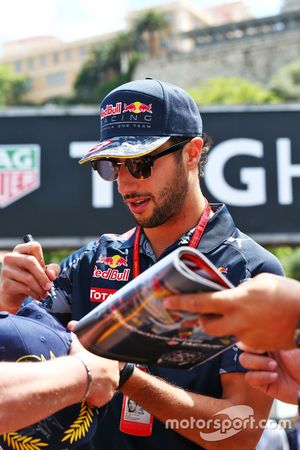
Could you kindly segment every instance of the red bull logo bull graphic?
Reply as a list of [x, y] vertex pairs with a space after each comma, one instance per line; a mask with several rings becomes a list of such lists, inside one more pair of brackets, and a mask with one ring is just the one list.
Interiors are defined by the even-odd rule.
[[128, 112], [136, 114], [144, 113], [148, 113], [152, 114], [152, 104], [150, 104], [148, 105], [138, 101], [135, 101], [135, 102], [128, 104], [124, 103], [123, 109], [122, 113]]
[[127, 267], [128, 266], [127, 261], [127, 259], [119, 255], [107, 256], [105, 257], [100, 255], [99, 259], [96, 261], [98, 262], [108, 266], [114, 269], [115, 268], [123, 266]]
[[221, 266], [217, 268], [219, 269], [218, 270], [220, 273], [227, 274], [228, 270], [229, 269]]
[[92, 287], [90, 291], [90, 301], [92, 302], [101, 303], [106, 300], [109, 299], [112, 294], [116, 292], [117, 291], [113, 289], [97, 288]]

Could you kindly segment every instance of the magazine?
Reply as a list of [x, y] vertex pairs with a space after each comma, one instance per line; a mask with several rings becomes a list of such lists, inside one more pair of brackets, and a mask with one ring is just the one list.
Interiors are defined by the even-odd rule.
[[113, 294], [109, 299], [102, 303], [79, 321], [74, 330], [85, 347], [94, 353], [104, 357], [147, 365], [155, 365], [175, 368], [190, 369], [216, 356], [228, 348], [233, 346], [236, 340], [232, 337], [211, 337], [204, 333], [199, 324], [199, 315], [181, 311], [175, 312], [165, 309], [162, 299], [177, 293], [190, 293], [221, 290], [234, 287], [223, 274], [219, 272], [207, 258], [197, 250], [184, 246], [177, 249], [151, 267]]

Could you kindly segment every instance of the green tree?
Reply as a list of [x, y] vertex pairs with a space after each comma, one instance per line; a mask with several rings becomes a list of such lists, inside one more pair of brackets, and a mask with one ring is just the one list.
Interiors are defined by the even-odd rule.
[[156, 52], [159, 44], [159, 30], [166, 30], [167, 24], [166, 17], [162, 14], [155, 11], [148, 11], [146, 14], [138, 18], [134, 24], [132, 30], [119, 33], [115, 38], [95, 46], [89, 58], [78, 75], [74, 86], [76, 94], [74, 101], [86, 103], [93, 103], [97, 102], [107, 94], [113, 88], [132, 79], [133, 72], [140, 58], [141, 53], [146, 47], [151, 55]]
[[296, 61], [281, 68], [274, 76], [271, 81], [271, 87], [275, 94], [279, 96], [283, 101], [300, 101], [300, 61]]
[[26, 76], [22, 75], [15, 74], [10, 66], [4, 65], [0, 65], [0, 106], [12, 105], [16, 105], [20, 103], [22, 97], [28, 89], [28, 80]]
[[153, 10], [149, 10], [143, 15], [137, 18], [134, 24], [134, 32], [138, 38], [138, 42], [144, 41], [143, 42], [148, 49], [150, 55], [155, 56], [159, 50], [160, 42], [160, 33], [163, 31], [167, 31], [169, 26], [168, 21], [165, 15], [159, 11]]
[[90, 58], [84, 65], [82, 69], [78, 75], [74, 85], [76, 94], [76, 100], [85, 103], [93, 103], [97, 102], [108, 93], [110, 89], [118, 85], [120, 81], [125, 83], [131, 79], [132, 73], [137, 63], [138, 58], [133, 49], [134, 42], [134, 38], [132, 34], [123, 32], [113, 39], [104, 43], [98, 44], [93, 50]]
[[279, 101], [278, 97], [272, 92], [265, 89], [260, 85], [241, 78], [228, 77], [217, 77], [209, 79], [200, 82], [196, 87], [189, 90], [189, 92], [196, 102], [198, 104], [206, 105], [211, 104], [223, 104], [227, 105], [240, 104], [251, 104], [274, 103]]
[[284, 269], [286, 276], [296, 279], [300, 282], [300, 247], [282, 246], [274, 247], [266, 248], [270, 251], [279, 259]]
[[293, 278], [299, 281], [300, 281], [300, 248], [298, 247], [292, 249], [285, 254], [284, 253], [280, 259], [285, 271], [286, 276]]

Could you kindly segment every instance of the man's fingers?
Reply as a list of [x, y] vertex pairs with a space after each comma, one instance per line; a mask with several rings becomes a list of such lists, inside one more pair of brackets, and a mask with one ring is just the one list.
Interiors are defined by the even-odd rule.
[[278, 379], [278, 374], [275, 372], [260, 371], [254, 372], [256, 371], [250, 372], [252, 371], [245, 373], [245, 379], [248, 384], [255, 388], [258, 388], [267, 392], [270, 384], [275, 383]]
[[[25, 268], [28, 267], [27, 262], [17, 260], [17, 263], [10, 266], [3, 266], [2, 287], [4, 293], [11, 295], [24, 295], [24, 298], [29, 295], [36, 299], [40, 299], [45, 297], [45, 293], [52, 287], [47, 276], [43, 272], [39, 265], [37, 269], [30, 272]], [[42, 274], [38, 274], [41, 269]], [[38, 282], [37, 278], [41, 278]], [[23, 254], [21, 258], [24, 258]], [[33, 291], [34, 295], [31, 295]]]
[[23, 243], [18, 245], [14, 248], [14, 252], [20, 253], [23, 254], [31, 255], [35, 257], [42, 268], [45, 268], [45, 264], [42, 247], [41, 246], [38, 242], [33, 240], [27, 243]]
[[49, 278], [45, 272], [45, 270], [39, 263], [35, 257], [31, 255], [23, 255], [16, 261], [17, 267], [24, 269], [21, 274], [24, 280], [27, 284], [32, 283], [35, 281], [40, 287], [43, 291], [48, 291], [52, 288], [52, 284]]
[[223, 336], [227, 335], [232, 334], [231, 331], [232, 329], [230, 325], [226, 319], [222, 316], [214, 315], [201, 315], [199, 318], [199, 322], [204, 331], [208, 334], [214, 336]]
[[163, 301], [166, 308], [170, 309], [181, 310], [190, 312], [194, 312], [204, 314], [222, 314], [225, 312], [227, 312], [231, 302], [230, 303], [226, 301], [226, 291], [218, 291], [220, 292], [208, 293], [204, 293], [190, 294], [171, 296], [167, 298]]
[[26, 297], [29, 296], [35, 299], [36, 300], [40, 300], [45, 296], [44, 293], [42, 295], [34, 290], [34, 289], [21, 282], [14, 280], [6, 280], [3, 284], [3, 288], [8, 295], [12, 295], [16, 300], [16, 302], [19, 306]]
[[249, 353], [243, 353], [239, 356], [239, 360], [242, 365], [246, 368], [251, 370], [266, 371], [272, 371], [276, 370], [277, 366], [277, 362], [273, 359], [267, 356]]
[[240, 341], [236, 344], [238, 348], [239, 348], [245, 352], [252, 353], [262, 354], [266, 353], [266, 350], [261, 349], [257, 349], [249, 346]]
[[78, 322], [74, 320], [71, 320], [67, 325], [67, 329], [71, 331], [73, 331], [75, 326]]
[[52, 263], [47, 265], [45, 270], [48, 277], [51, 281], [53, 281], [59, 276], [60, 272], [60, 266], [57, 264]]

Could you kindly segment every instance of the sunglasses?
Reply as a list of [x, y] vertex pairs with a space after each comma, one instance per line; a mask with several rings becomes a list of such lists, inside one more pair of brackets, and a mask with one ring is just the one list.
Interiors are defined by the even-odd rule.
[[131, 175], [137, 179], [145, 179], [150, 177], [151, 173], [155, 160], [172, 153], [177, 151], [184, 147], [184, 145], [190, 141], [189, 139], [174, 145], [170, 147], [158, 154], [152, 155], [148, 155], [138, 158], [129, 158], [122, 161], [111, 159], [100, 159], [92, 161], [91, 162], [93, 169], [97, 171], [101, 178], [107, 181], [113, 181], [117, 179], [118, 175], [118, 169], [123, 163]]

